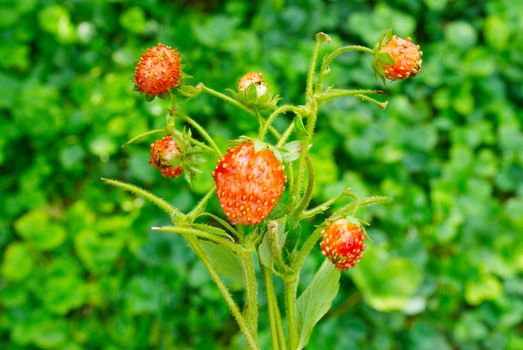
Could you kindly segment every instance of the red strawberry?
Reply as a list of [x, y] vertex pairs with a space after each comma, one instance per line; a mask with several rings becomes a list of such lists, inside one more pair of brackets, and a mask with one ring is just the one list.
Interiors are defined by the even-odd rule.
[[322, 232], [322, 240], [320, 244], [323, 254], [335, 265], [338, 270], [345, 270], [355, 266], [359, 260], [365, 248], [364, 239], [364, 234], [362, 226], [355, 220], [339, 219], [329, 224]]
[[239, 81], [238, 86], [238, 92], [242, 92], [246, 91], [249, 87], [254, 84], [256, 88], [256, 95], [259, 97], [265, 94], [266, 90], [267, 90], [267, 86], [264, 81], [262, 73], [256, 72], [249, 72], [244, 74]]
[[216, 184], [216, 190], [220, 204], [232, 224], [252, 225], [263, 221], [271, 212], [282, 195], [286, 179], [282, 165], [270, 149], [266, 149], [256, 152], [252, 141], [249, 141], [227, 151], [226, 155], [222, 157], [213, 173], [213, 177]]
[[151, 153], [149, 163], [150, 164], [161, 172], [162, 176], [177, 178], [183, 170], [181, 163], [181, 153], [178, 146], [171, 136], [167, 136], [154, 142], [151, 146]]
[[181, 60], [178, 51], [163, 44], [159, 44], [154, 47], [147, 50], [141, 57], [135, 71], [135, 82], [138, 90], [147, 95], [153, 96], [169, 92], [173, 88], [179, 84], [181, 71]]
[[391, 65], [384, 65], [382, 66], [385, 77], [391, 80], [395, 80], [399, 79], [403, 80], [416, 75], [420, 71], [422, 62], [421, 56], [424, 55], [419, 46], [411, 42], [411, 38], [403, 39], [395, 35], [385, 44], [381, 47], [381, 51], [389, 54], [395, 62]]

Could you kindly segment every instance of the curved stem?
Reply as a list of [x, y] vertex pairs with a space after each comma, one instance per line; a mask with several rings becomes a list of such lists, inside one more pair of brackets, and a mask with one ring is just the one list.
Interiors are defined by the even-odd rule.
[[320, 70], [320, 72], [318, 76], [318, 80], [316, 86], [316, 91], [321, 91], [322, 86], [323, 78], [326, 72], [328, 65], [337, 57], [343, 53], [352, 51], [355, 52], [361, 52], [368, 53], [373, 55], [374, 51], [371, 49], [363, 46], [357, 45], [348, 45], [350, 46], [345, 46], [337, 49], [333, 51], [329, 54], [324, 57]]
[[205, 139], [213, 149], [218, 156], [221, 157], [222, 153], [212, 138], [197, 122], [187, 115], [183, 114], [180, 114], [182, 118], [199, 132]]
[[156, 129], [144, 132], [132, 138], [122, 145], [121, 147], [124, 148], [133, 143], [146, 137], [151, 135], [165, 133], [166, 131], [165, 127], [164, 129]]
[[[275, 119], [279, 114], [283, 114], [289, 111], [293, 112], [297, 115], [299, 115], [299, 108], [295, 106], [291, 105], [284, 105], [280, 107], [273, 111], [266, 121], [264, 126], [260, 132], [259, 138], [262, 140], [264, 139], [268, 129], [271, 126]], [[281, 135], [280, 138], [281, 140]]]
[[214, 281], [225, 300], [245, 337], [250, 348], [254, 350], [258, 350], [259, 347], [252, 334], [246, 321], [227, 288], [210, 262], [207, 258], [204, 252], [198, 243], [195, 237], [187, 236], [187, 240], [190, 246], [198, 257], [199, 257], [206, 268], [212, 280]]

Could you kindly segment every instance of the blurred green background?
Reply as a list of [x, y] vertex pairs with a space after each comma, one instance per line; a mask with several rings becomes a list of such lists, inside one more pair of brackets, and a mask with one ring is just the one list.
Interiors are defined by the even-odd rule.
[[[120, 145], [141, 131], [164, 126], [165, 102], [156, 100], [150, 104], [132, 90], [133, 65], [143, 50], [159, 42], [180, 48], [186, 73], [216, 89], [234, 88], [244, 71], [261, 71], [287, 103], [301, 103], [314, 33], [324, 31], [334, 39], [333, 48], [349, 43], [371, 45], [388, 28], [419, 43], [425, 52], [422, 73], [412, 81], [387, 84], [385, 96], [391, 102], [385, 111], [349, 97], [323, 107], [313, 151], [319, 184], [314, 196], [316, 204], [349, 186], [360, 195], [383, 194], [394, 198], [392, 203], [364, 211], [364, 217], [372, 222], [370, 246], [358, 268], [342, 276], [341, 288], [332, 311], [319, 324], [307, 349], [471, 349], [523, 349], [523, 63], [523, 2], [518, 0], [475, 0], [227, 1], [1, 0], [0, 9], [0, 349], [242, 349], [242, 341], [223, 301], [200, 264], [181, 238], [150, 232], [149, 227], [169, 222], [159, 210], [141, 200], [102, 184], [100, 176], [123, 179], [152, 190], [185, 211], [210, 187], [212, 162], [191, 191], [183, 181], [163, 179], [147, 164], [150, 139], [121, 150]], [[242, 113], [208, 96], [201, 96], [182, 107], [210, 130], [224, 147], [226, 140], [250, 132], [256, 126]], [[346, 54], [334, 63], [329, 81], [342, 88], [379, 88], [371, 71], [369, 56]], [[304, 286], [323, 257], [316, 248], [301, 277]], [[270, 348], [268, 326], [263, 323], [262, 348]]]

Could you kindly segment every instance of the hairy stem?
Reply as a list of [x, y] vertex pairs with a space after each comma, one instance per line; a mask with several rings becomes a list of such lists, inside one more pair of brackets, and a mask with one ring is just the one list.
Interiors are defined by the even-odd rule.
[[101, 178], [102, 181], [113, 186], [123, 189], [127, 191], [135, 194], [151, 202], [164, 211], [172, 217], [181, 214], [178, 210], [172, 206], [165, 200], [137, 186], [120, 181], [103, 178]]
[[288, 278], [284, 279], [284, 288], [285, 304], [286, 314], [288, 333], [288, 341], [289, 349], [293, 350], [297, 348], [298, 342], [298, 337], [296, 317], [296, 298], [297, 280], [297, 276], [294, 274]]

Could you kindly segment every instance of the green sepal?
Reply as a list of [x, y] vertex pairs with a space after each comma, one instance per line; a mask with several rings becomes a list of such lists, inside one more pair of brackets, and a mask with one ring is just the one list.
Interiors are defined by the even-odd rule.
[[386, 80], [383, 69], [383, 65], [391, 65], [395, 63], [394, 59], [387, 53], [381, 51], [382, 47], [392, 38], [393, 32], [391, 28], [385, 31], [377, 42], [375, 46], [374, 51], [372, 62], [372, 67], [376, 77], [381, 81], [384, 86], [386, 84]]
[[156, 96], [157, 95], [152, 95], [146, 94], [145, 97], [147, 102], [149, 102], [153, 101]]

